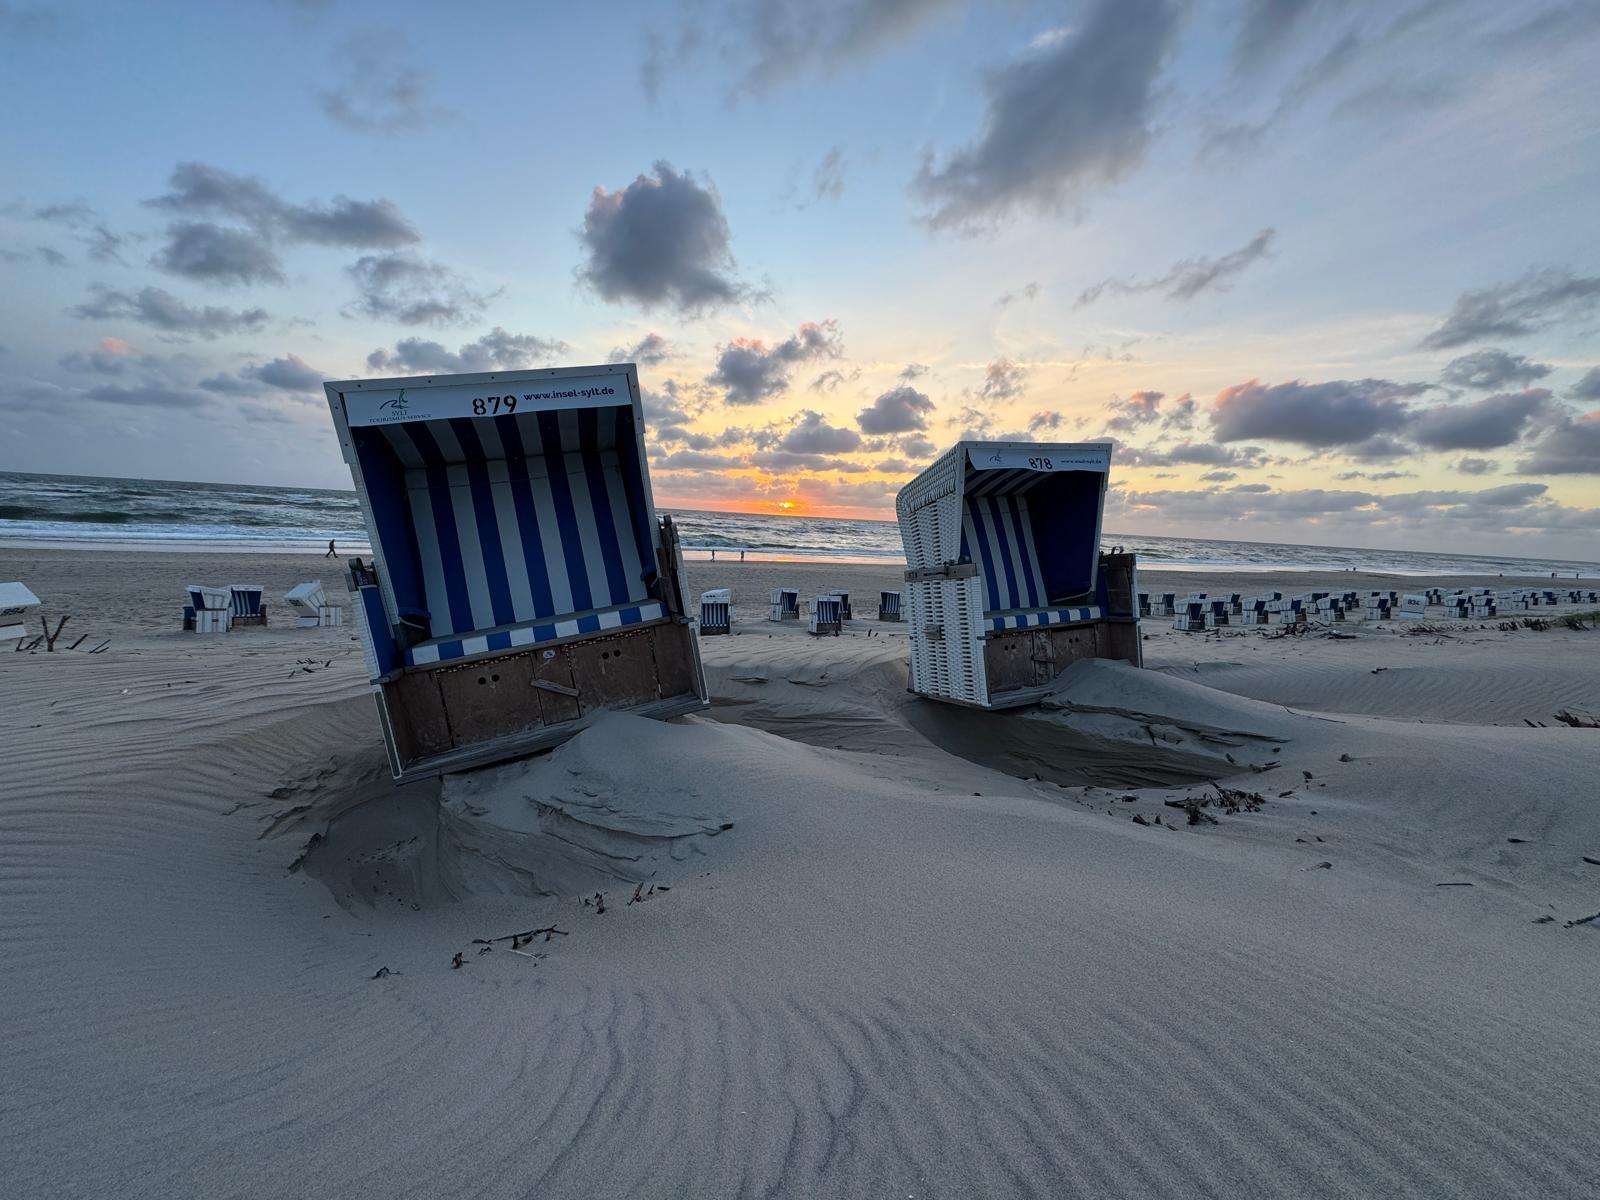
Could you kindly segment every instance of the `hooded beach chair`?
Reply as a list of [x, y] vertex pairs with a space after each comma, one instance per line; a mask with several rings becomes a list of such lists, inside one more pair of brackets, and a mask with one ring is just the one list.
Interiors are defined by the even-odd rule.
[[712, 589], [702, 593], [700, 600], [700, 618], [699, 627], [701, 635], [731, 634], [731, 589]]
[[633, 363], [601, 366], [327, 383], [325, 387], [341, 448], [353, 478], [373, 552], [371, 564], [353, 561], [350, 580], [393, 772], [401, 781], [516, 758], [568, 739], [603, 709], [663, 719], [705, 707], [706, 688], [682, 587], [682, 555], [671, 517], [657, 519], [650, 487], [638, 375]]
[[285, 594], [285, 604], [295, 613], [296, 625], [301, 628], [342, 626], [343, 606], [329, 604], [323, 584], [319, 581], [309, 581], [297, 585]]
[[1142, 665], [1134, 555], [1117, 552], [1101, 554], [1099, 543], [1111, 451], [1106, 443], [1068, 444], [961, 441], [899, 491], [896, 502], [910, 593], [911, 691], [932, 698], [998, 709], [1035, 702], [1049, 692], [1057, 676], [1078, 658], [1112, 658]]
[[903, 618], [902, 611], [902, 593], [898, 591], [881, 591], [878, 617], [880, 621], [902, 622]]
[[771, 606], [769, 612], [769, 621], [798, 620], [800, 615], [799, 608], [799, 594], [797, 589], [780, 588], [771, 591]]
[[184, 614], [184, 627], [200, 633], [228, 632], [231, 627], [232, 615], [232, 595], [228, 588], [192, 584], [187, 587], [190, 603]]
[[229, 584], [231, 619], [231, 625], [236, 626], [248, 624], [267, 626], [267, 610], [263, 601], [264, 585], [258, 584]]
[[840, 614], [842, 622], [853, 620], [851, 605], [849, 591], [835, 591], [828, 594], [840, 600]]
[[0, 644], [22, 639], [26, 636], [26, 620], [41, 603], [39, 599], [30, 589], [20, 582], [0, 583]]
[[842, 633], [843, 611], [843, 603], [838, 595], [821, 595], [816, 598], [809, 621], [809, 633], [818, 636], [838, 636]]

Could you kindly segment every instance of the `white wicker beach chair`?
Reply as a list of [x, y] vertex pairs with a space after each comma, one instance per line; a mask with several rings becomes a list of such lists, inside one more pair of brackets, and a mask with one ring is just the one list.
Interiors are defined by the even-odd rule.
[[190, 604], [184, 612], [185, 628], [201, 633], [229, 632], [232, 621], [232, 596], [229, 588], [190, 584], [187, 588]]
[[702, 593], [700, 600], [699, 632], [702, 636], [722, 634], [731, 634], [732, 615], [731, 610], [731, 589], [712, 589]]
[[20, 582], [0, 583], [0, 643], [19, 641], [26, 636], [26, 620], [42, 602], [30, 589]]
[[800, 616], [799, 605], [799, 593], [797, 589], [782, 588], [772, 590], [769, 621], [798, 620]]

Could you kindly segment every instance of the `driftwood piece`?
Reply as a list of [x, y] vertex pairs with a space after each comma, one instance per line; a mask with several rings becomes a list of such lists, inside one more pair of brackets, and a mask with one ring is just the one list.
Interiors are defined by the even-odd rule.
[[49, 630], [48, 620], [41, 616], [41, 625], [44, 631], [45, 641], [47, 652], [54, 652], [55, 644], [70, 616], [62, 616], [58, 622], [53, 633]]

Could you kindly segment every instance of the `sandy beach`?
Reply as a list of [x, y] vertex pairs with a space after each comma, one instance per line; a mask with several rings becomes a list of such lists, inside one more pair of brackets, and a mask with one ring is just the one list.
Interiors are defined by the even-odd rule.
[[[0, 933], [6, 1070], [0, 1076], [8, 1196], [232, 1196], [1590, 1196], [1600, 1157], [1593, 1131], [1598, 1056], [1586, 1020], [1600, 976], [1600, 776], [1600, 731], [1556, 723], [1557, 711], [1600, 709], [1600, 630], [1439, 621], [1420, 634], [1397, 624], [1273, 638], [1253, 630], [1189, 636], [1146, 622], [1146, 667], [1078, 663], [1049, 704], [1003, 715], [937, 706], [906, 694], [904, 630], [867, 619], [893, 568], [691, 562], [690, 586], [734, 589], [736, 634], [702, 640], [713, 708], [667, 724], [606, 716], [555, 753], [441, 784], [391, 785], [354, 628], [296, 630], [277, 607], [271, 627], [203, 638], [177, 629], [184, 583], [260, 581], [273, 602], [296, 581], [320, 577], [341, 594], [340, 565], [317, 557], [0, 551], [0, 579], [20, 579], [106, 652], [0, 653]], [[1537, 585], [1548, 581], [1140, 573], [1145, 591]], [[770, 587], [854, 592], [858, 619], [836, 640], [760, 620]]]

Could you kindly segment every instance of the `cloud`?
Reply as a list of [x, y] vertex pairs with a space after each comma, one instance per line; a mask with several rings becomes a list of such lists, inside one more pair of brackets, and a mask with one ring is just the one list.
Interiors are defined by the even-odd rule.
[[417, 64], [404, 33], [394, 29], [370, 29], [346, 39], [337, 58], [337, 73], [346, 81], [342, 86], [318, 92], [319, 107], [332, 121], [356, 132], [386, 136], [423, 131], [453, 116], [432, 102], [432, 72]]
[[931, 458], [938, 451], [938, 446], [926, 437], [914, 436], [906, 438], [901, 441], [901, 448], [903, 452], [914, 460], [921, 461]]
[[113, 336], [101, 339], [94, 349], [87, 353], [73, 352], [64, 355], [58, 360], [60, 366], [67, 370], [111, 376], [124, 375], [130, 368], [150, 361], [125, 340]]
[[1186, 393], [1171, 403], [1162, 419], [1161, 426], [1162, 430], [1192, 430], [1197, 408], [1196, 402], [1190, 394]]
[[1465, 456], [1455, 463], [1455, 469], [1464, 474], [1477, 476], [1495, 473], [1499, 468], [1499, 464], [1496, 460], [1479, 457]]
[[1106, 429], [1111, 432], [1121, 433], [1128, 432], [1158, 419], [1160, 404], [1165, 395], [1161, 392], [1145, 390], [1132, 393], [1125, 399], [1114, 397], [1108, 408], [1112, 415], [1106, 422]]
[[424, 260], [406, 251], [362, 257], [346, 269], [360, 291], [357, 300], [345, 309], [345, 315], [394, 320], [406, 325], [446, 326], [465, 323], [478, 317], [498, 293], [479, 292], [454, 270], [437, 262]]
[[669, 55], [664, 35], [650, 30], [640, 79], [647, 95], [654, 99], [669, 66], [687, 66], [704, 49], [722, 64], [737, 64], [743, 68], [728, 88], [730, 98], [758, 94], [806, 74], [832, 75], [844, 64], [857, 62], [913, 36], [943, 16], [960, 11], [960, 0], [735, 0], [721, 5], [703, 22], [690, 19], [683, 24], [674, 40], [675, 50]]
[[677, 451], [657, 457], [652, 457], [651, 467], [671, 470], [686, 469], [711, 470], [742, 466], [742, 459], [738, 456], [699, 450], [690, 449]]
[[193, 409], [204, 406], [207, 402], [205, 397], [196, 392], [152, 382], [129, 385], [115, 384], [100, 385], [89, 389], [86, 394], [91, 399], [101, 403], [124, 407], [144, 408]]
[[1258, 439], [1282, 441], [1317, 449], [1360, 444], [1377, 435], [1402, 431], [1412, 417], [1406, 398], [1422, 393], [1428, 385], [1402, 384], [1380, 379], [1310, 383], [1299, 380], [1268, 386], [1254, 380], [1222, 390], [1213, 405], [1211, 415], [1215, 439], [1222, 442]]
[[1186, 465], [1249, 467], [1259, 466], [1264, 454], [1258, 447], [1227, 447], [1208, 442], [1182, 442], [1165, 449], [1146, 449], [1117, 443], [1115, 451], [1118, 461], [1130, 466], [1163, 467]]
[[609, 359], [612, 363], [632, 362], [642, 366], [659, 364], [673, 357], [674, 351], [665, 338], [658, 333], [650, 332], [630, 347], [626, 346], [613, 348]]
[[859, 448], [862, 440], [859, 434], [850, 429], [831, 426], [821, 414], [813, 410], [802, 410], [796, 423], [777, 443], [777, 450], [794, 454], [831, 454], [848, 453]]
[[258, 178], [234, 173], [209, 164], [191, 161], [177, 164], [169, 179], [169, 192], [146, 201], [147, 206], [183, 214], [228, 217], [244, 222], [265, 239], [365, 249], [394, 249], [419, 242], [420, 235], [394, 204], [386, 199], [359, 201], [341, 195], [328, 202], [292, 203], [282, 198]]
[[986, 369], [985, 380], [981, 389], [981, 394], [986, 400], [1001, 400], [1011, 398], [1020, 394], [1025, 389], [1026, 369], [1008, 359], [999, 359], [989, 364]]
[[1486, 450], [1510, 445], [1520, 439], [1531, 419], [1547, 410], [1551, 395], [1547, 389], [1527, 389], [1520, 392], [1494, 395], [1472, 403], [1440, 405], [1416, 412], [1408, 431], [1411, 440], [1426, 448], [1436, 450]]
[[375, 371], [418, 374], [467, 373], [517, 369], [545, 361], [567, 349], [566, 343], [529, 334], [512, 334], [499, 325], [488, 333], [452, 351], [439, 342], [414, 337], [397, 340], [392, 350], [380, 348], [367, 355], [366, 366]]
[[936, 406], [927, 395], [908, 385], [903, 385], [880, 394], [871, 404], [858, 412], [857, 423], [864, 433], [876, 435], [923, 431], [927, 429], [927, 419]]
[[69, 315], [91, 320], [130, 320], [178, 337], [196, 337], [211, 339], [229, 334], [259, 331], [266, 323], [269, 315], [261, 308], [241, 310], [209, 306], [198, 308], [189, 305], [162, 289], [148, 286], [136, 292], [121, 291], [97, 284], [90, 287], [91, 299], [68, 310]]
[[285, 282], [281, 264], [266, 240], [255, 232], [222, 227], [208, 222], [179, 222], [168, 226], [168, 244], [152, 258], [152, 265], [163, 271], [203, 283], [218, 285], [244, 285]]
[[926, 365], [918, 363], [910, 363], [901, 370], [898, 377], [907, 381], [911, 381], [928, 374], [930, 370]]
[[240, 373], [279, 390], [298, 392], [313, 391], [319, 389], [325, 377], [324, 373], [310, 366], [293, 353], [262, 364], [244, 368]]
[[1585, 401], [1600, 401], [1600, 365], [1589, 369], [1573, 387], [1566, 393], [1572, 398]]
[[1142, 162], [1151, 139], [1157, 79], [1175, 39], [1181, 8], [1168, 0], [1097, 0], [1076, 32], [990, 73], [986, 80], [987, 108], [983, 133], [940, 163], [927, 159], [912, 186], [928, 206], [925, 220], [934, 228], [971, 228], [993, 223], [1020, 209], [1052, 214], [1091, 188], [1121, 180]]
[[1542, 433], [1527, 456], [1518, 462], [1518, 473], [1534, 475], [1565, 474], [1600, 474], [1600, 409], [1576, 417], [1569, 411], [1564, 412]]
[[827, 151], [812, 173], [811, 190], [808, 199], [799, 206], [803, 207], [826, 200], [839, 200], [844, 189], [843, 150], [836, 144]]
[[1484, 349], [1453, 359], [1440, 374], [1443, 382], [1455, 386], [1486, 390], [1530, 384], [1551, 373], [1553, 368], [1548, 365], [1534, 362], [1522, 355], [1515, 355], [1499, 349]]
[[1319, 7], [1337, 7], [1337, 3], [1331, 5], [1325, 0], [1245, 0], [1239, 33], [1233, 49], [1235, 71], [1250, 71], [1276, 56], [1288, 42], [1293, 32], [1309, 12]]
[[1515, 281], [1461, 294], [1441, 325], [1421, 341], [1424, 349], [1448, 349], [1487, 339], [1523, 337], [1560, 322], [1585, 315], [1600, 304], [1600, 276], [1576, 276], [1563, 269], [1534, 270]]
[[607, 302], [632, 302], [647, 308], [670, 306], [690, 315], [732, 302], [745, 293], [734, 277], [729, 228], [718, 195], [708, 179], [704, 187], [663, 160], [655, 163], [649, 176], [641, 174], [623, 189], [613, 192], [595, 187], [579, 235], [586, 258], [577, 276]]
[[769, 349], [762, 340], [739, 338], [721, 348], [714, 371], [706, 378], [707, 385], [723, 390], [725, 401], [731, 405], [753, 405], [788, 390], [790, 365], [813, 359], [839, 357], [843, 352], [837, 321], [830, 319], [820, 323], [804, 323], [793, 336]]
[[994, 303], [997, 308], [1004, 309], [1015, 303], [1035, 300], [1040, 293], [1040, 285], [1036, 282], [1030, 282], [1013, 292], [1007, 292], [998, 297]]
[[1201, 481], [1216, 482], [1227, 482], [1237, 479], [1237, 473], [1230, 470], [1215, 470], [1204, 473], [1200, 477]]
[[1083, 307], [1096, 301], [1107, 291], [1120, 296], [1148, 292], [1161, 292], [1169, 299], [1186, 301], [1207, 290], [1223, 291], [1231, 287], [1232, 280], [1261, 258], [1269, 256], [1277, 231], [1270, 227], [1262, 230], [1243, 246], [1217, 258], [1195, 257], [1178, 261], [1161, 277], [1149, 280], [1107, 278], [1085, 289], [1075, 303], [1075, 307]]
[[1063, 414], [1057, 411], [1042, 410], [1031, 414], [1028, 423], [1028, 433], [1035, 434], [1057, 430], [1064, 420]]

